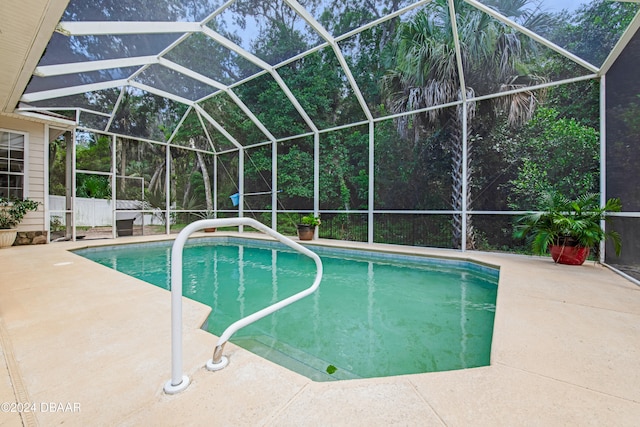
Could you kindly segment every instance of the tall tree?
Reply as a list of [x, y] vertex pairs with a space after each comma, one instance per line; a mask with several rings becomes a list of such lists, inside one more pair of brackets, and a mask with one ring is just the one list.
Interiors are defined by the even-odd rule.
[[[527, 71], [525, 55], [536, 47], [509, 26], [492, 18], [461, 0], [451, 0], [456, 19], [465, 86], [461, 88], [461, 77], [457, 62], [455, 42], [450, 18], [451, 14], [448, 0], [434, 0], [417, 13], [411, 21], [401, 24], [386, 56], [389, 70], [382, 81], [387, 101], [391, 113], [401, 113], [471, 99], [478, 94], [492, 93], [524, 87], [540, 79]], [[411, 116], [400, 117], [396, 121], [399, 132], [415, 144], [437, 129], [444, 130], [445, 144], [452, 156], [452, 209], [461, 212], [464, 199], [469, 207], [472, 170], [468, 154], [472, 150], [475, 101], [465, 101], [452, 108], [432, 110]], [[530, 118], [537, 102], [534, 93], [527, 91], [497, 99], [493, 108], [507, 112], [509, 123], [516, 125]], [[528, 1], [503, 0], [491, 2], [493, 7], [512, 19], [546, 25], [545, 16], [535, 16], [527, 10]], [[453, 217], [453, 245], [458, 248], [465, 232], [468, 249], [474, 246], [474, 234], [471, 218], [467, 218], [465, 231], [461, 215], [456, 213]], [[463, 150], [463, 132], [467, 133], [467, 154]], [[463, 180], [467, 182], [467, 191], [463, 194]]]

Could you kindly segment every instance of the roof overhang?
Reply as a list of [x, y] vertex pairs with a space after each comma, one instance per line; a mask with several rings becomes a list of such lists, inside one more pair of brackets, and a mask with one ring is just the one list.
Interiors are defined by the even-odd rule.
[[0, 55], [2, 59], [0, 66], [0, 112], [13, 115], [17, 105], [50, 39], [68, 4], [69, 0], [26, 0], [22, 1], [0, 1]]

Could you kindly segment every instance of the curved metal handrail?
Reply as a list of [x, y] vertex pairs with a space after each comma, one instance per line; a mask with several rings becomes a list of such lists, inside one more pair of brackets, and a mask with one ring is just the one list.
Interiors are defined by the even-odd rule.
[[181, 374], [182, 368], [182, 258], [184, 245], [192, 233], [210, 227], [226, 227], [244, 225], [252, 227], [275, 238], [293, 249], [313, 259], [316, 265], [317, 271], [313, 284], [308, 288], [300, 292], [233, 323], [220, 336], [215, 348], [213, 356], [206, 364], [208, 370], [218, 370], [227, 366], [228, 360], [222, 353], [225, 344], [236, 331], [314, 292], [319, 286], [322, 277], [323, 267], [319, 256], [305, 247], [259, 222], [251, 218], [226, 218], [222, 219], [206, 219], [193, 222], [186, 227], [178, 234], [172, 248], [171, 261], [171, 311], [172, 327], [171, 331], [172, 341], [172, 377], [164, 386], [165, 393], [174, 394], [184, 390], [189, 384], [189, 377]]

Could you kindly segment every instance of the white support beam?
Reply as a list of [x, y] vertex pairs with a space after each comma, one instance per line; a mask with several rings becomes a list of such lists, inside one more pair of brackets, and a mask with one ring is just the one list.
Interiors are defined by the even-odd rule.
[[444, 109], [460, 105], [463, 101], [454, 101], [448, 103], [435, 106], [431, 106], [411, 111], [393, 114], [375, 118], [373, 122], [380, 122], [401, 117], [406, 116], [422, 113], [433, 110]]
[[362, 126], [364, 125], [368, 125], [368, 123], [373, 122], [370, 120], [361, 120], [361, 121], [350, 123], [345, 125], [341, 125], [328, 128], [325, 128], [319, 131], [320, 134], [337, 131], [339, 130]]
[[521, 25], [514, 22], [505, 17], [493, 9], [484, 5], [476, 0], [465, 0], [465, 1], [489, 15], [511, 27], [526, 35], [536, 41], [555, 51], [565, 57], [595, 73], [598, 72], [598, 67], [573, 54], [543, 37]]
[[140, 34], [187, 33], [199, 32], [202, 28], [200, 24], [196, 22], [138, 21], [65, 21], [58, 24], [56, 31], [68, 36], [105, 35]]
[[204, 122], [202, 116], [197, 109], [195, 111], [203, 131], [204, 132], [210, 147], [211, 147], [213, 153], [216, 153], [216, 150], [210, 135]]
[[135, 81], [130, 81], [129, 84], [131, 86], [145, 91], [156, 95], [170, 99], [177, 102], [185, 104], [190, 106], [195, 104], [190, 100], [171, 93], [148, 85]]
[[469, 173], [468, 164], [468, 111], [469, 111], [466, 100], [463, 104], [462, 117], [462, 186], [461, 193], [462, 197], [461, 204], [461, 249], [464, 253], [467, 249], [468, 239], [467, 233], [468, 225], [468, 198], [469, 194], [468, 177]]
[[156, 56], [143, 56], [138, 57], [114, 59], [61, 64], [44, 66], [37, 67], [34, 71], [34, 75], [40, 77], [48, 77], [62, 75], [81, 73], [111, 69], [145, 65], [159, 62]]
[[207, 26], [203, 26], [201, 29], [204, 34], [228, 49], [234, 52], [256, 65], [260, 68], [269, 72], [306, 123], [307, 125], [312, 131], [317, 132], [318, 130], [316, 126], [282, 79], [271, 65], [246, 50], [240, 46], [214, 31]]
[[146, 71], [151, 65], [144, 65], [138, 69], [128, 78], [128, 82], [134, 81]]
[[368, 235], [367, 240], [369, 244], [374, 244], [374, 216], [375, 194], [375, 141], [374, 137], [375, 133], [375, 123], [371, 120], [369, 123], [369, 131], [368, 158], [369, 162], [368, 169], [368, 222], [367, 220], [368, 228]]
[[217, 16], [225, 11], [229, 6], [233, 4], [236, 0], [227, 0], [224, 4], [220, 5], [217, 9], [201, 21], [201, 23], [203, 26], [205, 25], [212, 20]]
[[166, 67], [191, 78], [220, 90], [226, 91], [228, 88], [227, 86], [217, 81], [203, 75], [183, 66], [171, 61], [161, 57], [162, 58], [158, 58], [158, 63], [163, 66]]
[[171, 175], [173, 167], [173, 164], [170, 150], [172, 149], [168, 143], [165, 147], [165, 210], [165, 232], [168, 236], [170, 234], [171, 220], [170, 221], [171, 215]]
[[328, 42], [323, 42], [311, 48], [296, 55], [286, 59], [275, 65], [273, 68], [278, 69], [284, 66], [297, 61], [311, 54], [322, 50], [330, 45]]
[[[68, 161], [67, 166], [67, 170], [70, 171], [71, 182], [70, 189], [70, 196], [68, 200], [70, 199], [70, 217], [72, 226], [72, 241], [76, 241], [77, 234], [76, 211], [77, 203], [76, 205], [77, 182], [76, 168], [77, 164], [77, 132], [71, 132], [72, 139], [71, 140], [72, 145], [71, 150], [70, 169]], [[69, 140], [65, 138], [67, 145], [67, 159], [69, 153], [68, 146]], [[69, 222], [65, 220], [68, 231]], [[69, 219], [68, 215], [65, 219]], [[66, 209], [69, 209], [68, 205]]]
[[203, 34], [204, 34], [228, 49], [236, 53], [261, 68], [265, 70], [272, 70], [273, 68], [271, 65], [246, 50], [240, 46], [221, 35], [216, 32], [208, 27], [205, 26], [201, 28]]
[[[319, 133], [316, 132], [314, 135], [314, 168], [313, 172], [314, 180], [313, 194], [314, 192], [313, 212], [314, 216], [318, 216], [320, 207], [319, 203], [320, 197], [320, 186], [319, 182], [320, 170], [320, 142]], [[315, 237], [318, 238], [318, 227], [316, 227], [315, 232]]]
[[301, 116], [307, 125], [314, 133], [318, 133], [319, 131], [313, 121], [293, 94], [284, 81], [276, 71], [272, 69], [271, 74], [274, 79], [298, 112]]
[[79, 113], [85, 112], [89, 114], [102, 116], [107, 118], [111, 117], [111, 113], [107, 113], [95, 110], [93, 110], [81, 107], [38, 107], [28, 106], [25, 104], [23, 104], [14, 111], [18, 113], [23, 112], [36, 112], [34, 113], [42, 112], [43, 114], [54, 113], [57, 111], [64, 111], [75, 110]]
[[111, 116], [108, 121], [105, 127], [105, 130], [109, 130], [111, 127], [112, 123], [116, 116], [116, 113], [123, 99], [126, 88], [123, 86], [121, 89], [117, 99], [112, 110]]
[[373, 121], [373, 116], [363, 96], [357, 83], [354, 78], [350, 68], [347, 63], [339, 47], [336, 42], [333, 46], [334, 53], [338, 59], [339, 62], [356, 97], [368, 121]]
[[217, 155], [214, 155], [213, 162], [213, 174], [212, 172], [213, 180], [213, 208], [217, 219], [218, 213], [218, 162], [219, 160]]
[[[90, 114], [97, 115], [109, 118], [112, 116], [111, 113], [107, 113], [99, 111], [80, 107], [75, 109], [79, 112], [84, 112]], [[50, 111], [55, 111], [55, 109], [50, 109]]]
[[306, 9], [299, 4], [297, 0], [284, 0], [297, 14], [311, 26], [313, 30], [317, 32], [324, 40], [332, 44], [335, 43], [333, 36], [318, 22], [315, 19]]
[[[173, 144], [168, 144], [169, 147], [194, 152], [199, 152], [208, 155], [222, 154], [225, 152], [212, 153], [211, 150], [206, 150], [197, 148], [193, 148], [187, 145], [183, 145], [177, 144], [171, 143]], [[234, 152], [239, 151], [237, 148], [232, 149], [234, 150], [229, 150]], [[138, 138], [135, 139], [139, 140]]]
[[[600, 168], [599, 172], [600, 176], [600, 206], [604, 207], [607, 199], [606, 184], [607, 181], [606, 176], [607, 171], [606, 160], [606, 153], [607, 141], [606, 134], [607, 130], [606, 121], [606, 75], [603, 75], [600, 80], [600, 91], [599, 96], [600, 108]], [[605, 262], [606, 250], [605, 240], [602, 240], [599, 245], [599, 260], [602, 264]], [[601, 228], [606, 231], [606, 221], [601, 219], [600, 224]]]
[[217, 33], [207, 26], [203, 26], [202, 31], [204, 34], [228, 49], [236, 53], [257, 66], [270, 73], [276, 82], [280, 87], [294, 107], [302, 117], [307, 124], [315, 133], [318, 129], [297, 99], [291, 92], [289, 88], [271, 65], [256, 56], [230, 40]]
[[211, 124], [237, 148], [241, 150], [243, 149], [242, 145], [231, 135], [227, 132], [225, 128], [223, 127], [212, 117], [198, 104], [194, 104], [194, 107], [199, 114], [200, 114]]
[[217, 42], [251, 62], [266, 71], [269, 72], [298, 112], [306, 123], [314, 132], [318, 131], [316, 126], [282, 79], [271, 65], [244, 49], [240, 46], [205, 26], [201, 29], [203, 33]]
[[193, 110], [193, 106], [189, 106], [187, 110], [183, 115], [177, 125], [168, 139], [166, 143], [171, 144], [173, 140], [176, 136], [179, 131], [179, 130], [191, 111]]
[[[111, 135], [111, 148], [112, 152], [111, 159], [111, 172], [110, 176], [111, 190], [112, 188], [111, 195], [111, 214], [112, 236], [113, 239], [117, 238], [117, 222], [116, 224], [117, 216], [116, 212], [117, 208], [117, 176], [118, 172], [117, 165], [117, 139], [115, 135]], [[122, 165], [122, 175], [126, 174], [125, 173], [126, 165]]]
[[278, 226], [277, 220], [278, 202], [278, 163], [277, 159], [278, 151], [278, 144], [274, 142], [270, 145], [272, 145], [272, 159], [271, 163], [272, 167], [271, 186], [271, 207], [272, 205], [271, 214], [271, 228], [277, 232]]
[[276, 140], [275, 136], [273, 135], [244, 103], [232, 90], [227, 90], [226, 92], [228, 95], [236, 104], [249, 118], [258, 128], [271, 142], [275, 142]]
[[[358, 33], [365, 31], [384, 22], [395, 18], [413, 9], [431, 2], [433, 0], [421, 0], [394, 12], [388, 15], [382, 17], [362, 26], [341, 35], [332, 38], [332, 40], [338, 43], [353, 36]], [[310, 54], [323, 49], [330, 45], [330, 43], [326, 41], [311, 48], [292, 57], [286, 59], [279, 63], [274, 65], [274, 69], [278, 69], [288, 64], [296, 61]]]
[[381, 17], [362, 26], [336, 37], [335, 40], [338, 42], [349, 38], [358, 33], [365, 31], [382, 23], [395, 18], [406, 13], [407, 12], [420, 6], [426, 5], [434, 0], [421, 0], [414, 3], [382, 17]]
[[588, 75], [550, 82], [514, 89], [501, 92], [498, 92], [486, 95], [478, 96], [468, 99], [477, 102], [479, 101], [501, 97], [518, 93], [533, 91], [551, 87], [574, 83], [599, 78], [598, 74], [590, 74]]
[[68, 128], [72, 128], [77, 125], [77, 120], [69, 119], [65, 119], [61, 117], [55, 117], [48, 114], [39, 113], [36, 111], [22, 110], [17, 112], [15, 113], [21, 116], [28, 117], [39, 120], [43, 120], [47, 122], [55, 123], [64, 127]]
[[106, 82], [95, 83], [84, 85], [74, 86], [44, 91], [24, 94], [19, 101], [27, 103], [39, 101], [84, 93], [89, 92], [115, 88], [127, 85], [129, 83], [124, 78], [119, 80], [114, 80]]
[[308, 25], [322, 37], [331, 46], [346, 77], [361, 107], [369, 121], [373, 120], [373, 116], [370, 111], [366, 102], [355, 80], [341, 50], [333, 36], [303, 7], [295, 0], [285, 0], [294, 11], [306, 21]]
[[[245, 153], [244, 149], [239, 149], [238, 156], [238, 193], [239, 197], [238, 210], [238, 217], [240, 218], [244, 217], [244, 196], [245, 192], [244, 183], [244, 173], [245, 157]], [[244, 228], [242, 224], [237, 228], [240, 233], [244, 232]]]
[[630, 24], [616, 44], [605, 60], [603, 64], [600, 69], [600, 74], [605, 75], [609, 70], [614, 63], [640, 27], [640, 11], [638, 11]]
[[[458, 35], [458, 30], [457, 26], [455, 6], [454, 5], [453, 0], [448, 0], [450, 17], [452, 34], [456, 56], [456, 61], [458, 69], [460, 89], [461, 95], [461, 101], [466, 102], [466, 85], [463, 66], [460, 43]], [[466, 105], [462, 105], [466, 109]]]
[[283, 137], [277, 139], [276, 142], [285, 142], [295, 140], [302, 139], [313, 136], [315, 132], [307, 132], [305, 133], [299, 134], [291, 136]]

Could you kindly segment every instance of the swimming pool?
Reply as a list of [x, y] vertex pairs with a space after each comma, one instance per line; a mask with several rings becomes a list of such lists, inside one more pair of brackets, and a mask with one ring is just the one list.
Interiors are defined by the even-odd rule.
[[[489, 365], [499, 270], [482, 265], [461, 261], [339, 249], [309, 247], [321, 256], [324, 266], [323, 280], [317, 292], [239, 331], [231, 338], [232, 342], [316, 381], [377, 377], [468, 368]], [[230, 323], [307, 288], [314, 279], [315, 265], [311, 259], [291, 251], [280, 243], [228, 237], [191, 239], [184, 252], [183, 292], [185, 296], [209, 305], [213, 310], [204, 328], [219, 336]], [[82, 249], [76, 253], [102, 264], [166, 289], [170, 288], [170, 255], [172, 241]]]

